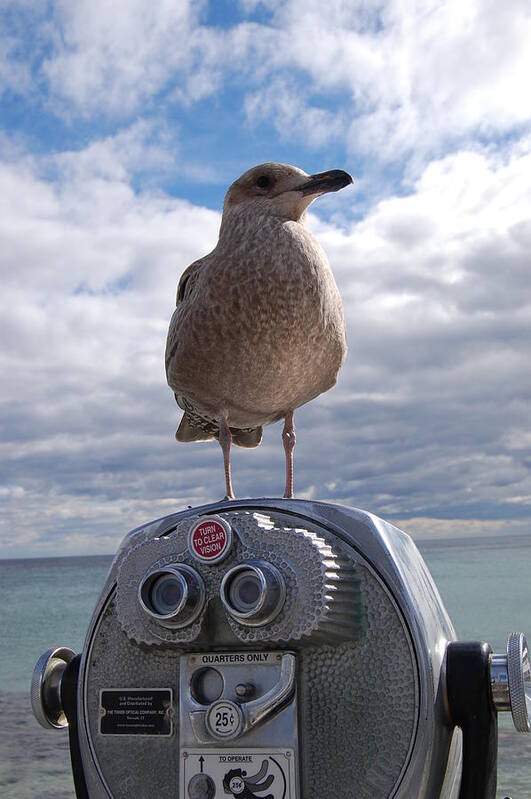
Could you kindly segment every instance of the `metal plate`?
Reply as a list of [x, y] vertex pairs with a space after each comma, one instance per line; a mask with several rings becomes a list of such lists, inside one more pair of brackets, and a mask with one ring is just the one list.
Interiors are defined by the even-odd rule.
[[258, 796], [270, 799], [296, 799], [296, 772], [294, 752], [292, 749], [222, 749], [216, 750], [206, 749], [189, 749], [181, 752], [181, 764], [180, 799], [211, 799], [222, 796], [247, 798]]
[[172, 689], [105, 689], [100, 692], [100, 735], [147, 735], [168, 736], [172, 734]]

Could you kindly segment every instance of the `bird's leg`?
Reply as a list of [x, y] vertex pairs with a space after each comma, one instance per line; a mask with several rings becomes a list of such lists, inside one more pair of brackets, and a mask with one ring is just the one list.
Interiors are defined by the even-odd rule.
[[219, 442], [222, 449], [224, 462], [226, 489], [226, 496], [223, 498], [227, 500], [235, 499], [232, 486], [230, 462], [230, 448], [232, 440], [232, 436], [228, 422], [228, 414], [224, 411], [220, 417], [219, 438]]
[[285, 452], [286, 462], [286, 478], [284, 498], [293, 498], [293, 453], [295, 446], [296, 440], [293, 411], [289, 411], [286, 415], [282, 434], [282, 438]]

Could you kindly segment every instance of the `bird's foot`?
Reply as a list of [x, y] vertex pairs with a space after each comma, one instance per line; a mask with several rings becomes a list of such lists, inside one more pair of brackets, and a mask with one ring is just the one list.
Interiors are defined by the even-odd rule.
[[294, 498], [294, 494], [292, 490], [291, 492], [285, 492], [283, 496], [283, 498], [292, 499]]
[[231, 501], [236, 499], [236, 498], [233, 494], [229, 495], [227, 494], [223, 497], [223, 501]]

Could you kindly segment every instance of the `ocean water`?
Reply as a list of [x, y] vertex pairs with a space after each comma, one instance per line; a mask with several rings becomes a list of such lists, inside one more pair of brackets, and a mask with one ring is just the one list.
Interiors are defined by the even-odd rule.
[[[68, 558], [0, 561], [0, 734], [0, 798], [8, 799], [73, 799], [74, 794], [70, 768], [66, 732], [44, 731], [32, 717], [29, 700], [29, 686], [34, 665], [40, 655], [51, 646], [64, 645], [80, 652], [91, 615], [111, 562], [111, 557]], [[499, 539], [453, 539], [417, 542], [437, 585], [460, 639], [488, 640], [496, 651], [504, 651], [507, 635], [513, 630], [522, 630], [531, 636], [531, 539], [530, 535]], [[497, 798], [531, 799], [531, 736], [519, 735], [513, 731], [510, 714], [500, 714], [498, 789]]]

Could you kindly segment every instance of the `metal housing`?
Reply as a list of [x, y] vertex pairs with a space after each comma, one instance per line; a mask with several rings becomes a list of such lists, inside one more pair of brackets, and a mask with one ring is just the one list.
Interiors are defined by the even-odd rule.
[[[446, 645], [456, 637], [435, 585], [415, 545], [406, 534], [370, 513], [350, 508], [298, 500], [258, 499], [217, 503], [172, 514], [129, 532], [119, 548], [88, 630], [82, 658], [79, 687], [79, 735], [90, 798], [178, 796], [178, 727], [174, 724], [172, 736], [156, 738], [103, 737], [98, 734], [99, 692], [102, 688], [143, 687], [172, 689], [177, 700], [179, 689], [178, 659], [189, 652], [253, 648], [290, 650], [298, 660], [299, 749], [301, 769], [300, 797], [311, 799], [399, 797], [403, 799], [457, 796], [460, 755], [460, 737], [449, 725], [442, 680]], [[206, 583], [206, 608], [190, 626], [177, 630], [157, 628], [156, 622], [134, 607], [130, 598], [138, 589], [138, 575], [175, 561], [192, 564]], [[278, 568], [286, 582], [287, 596], [284, 607], [270, 624], [248, 628], [227, 616], [219, 599], [219, 584], [229, 568], [250, 558], [263, 558]], [[235, 538], [232, 550], [223, 562], [203, 567], [190, 557], [186, 538], [194, 520], [213, 513], [230, 522]]]

